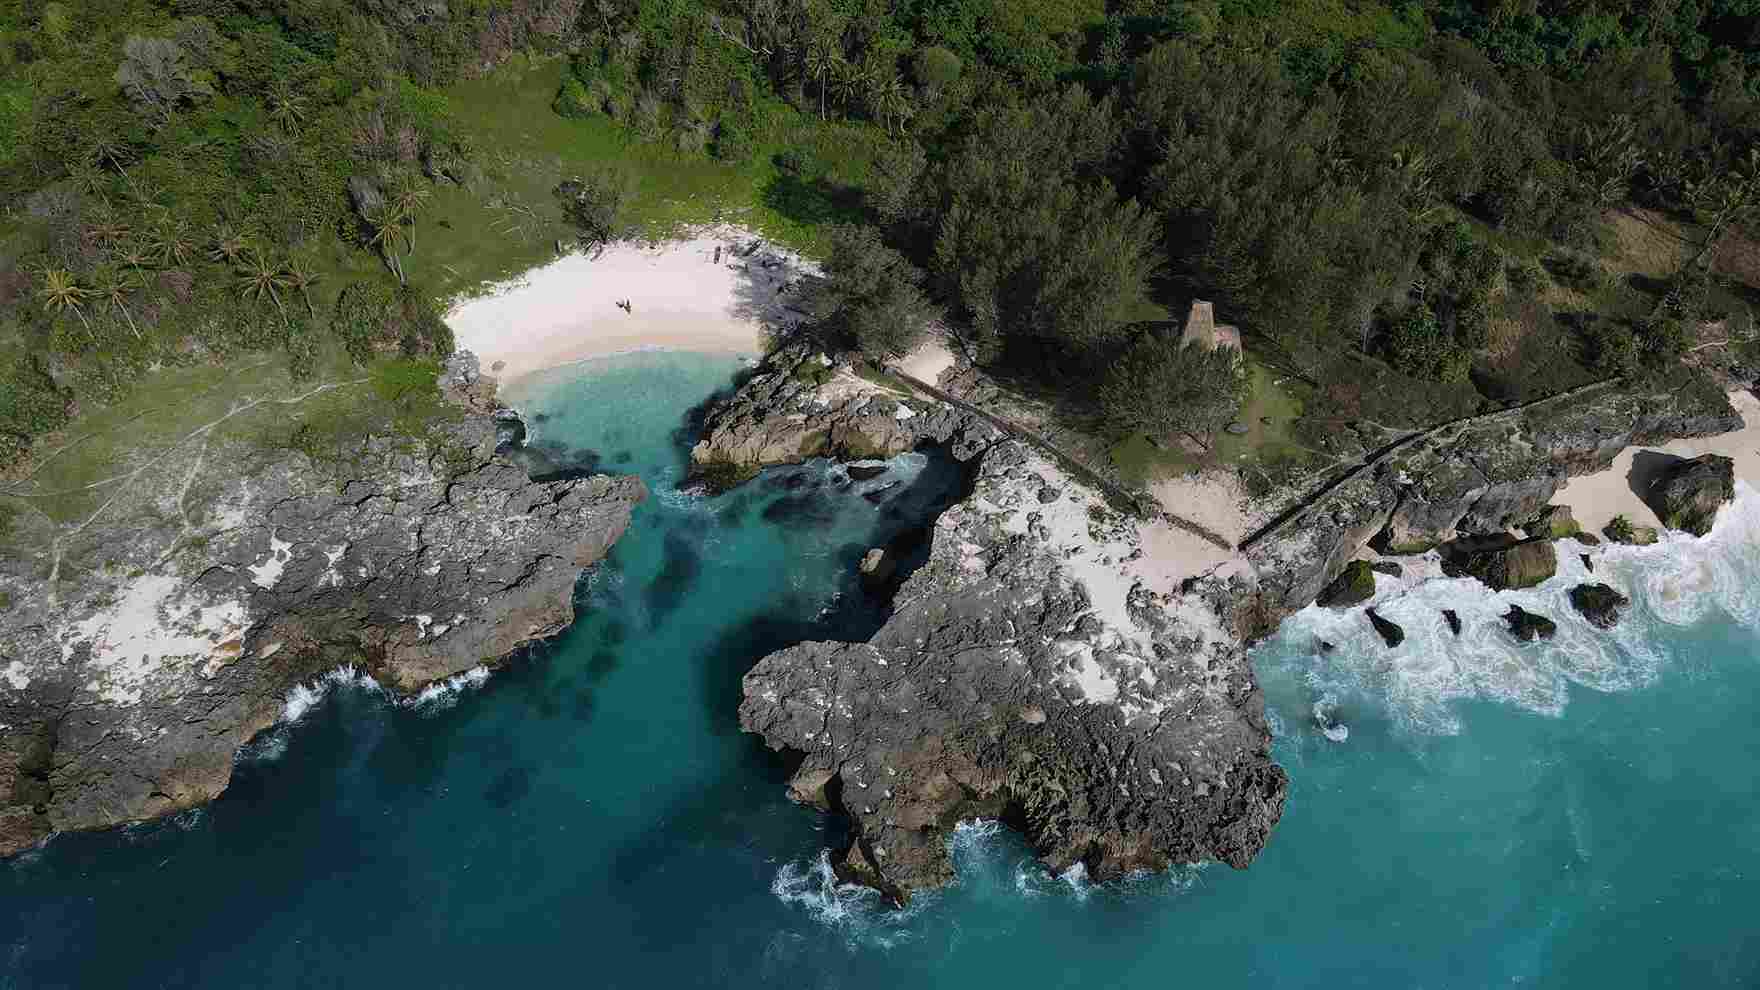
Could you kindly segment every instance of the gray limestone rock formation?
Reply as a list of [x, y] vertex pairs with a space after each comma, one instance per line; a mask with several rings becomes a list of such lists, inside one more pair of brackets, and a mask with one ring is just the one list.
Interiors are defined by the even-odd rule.
[[766, 360], [740, 389], [710, 412], [703, 436], [691, 452], [693, 474], [714, 488], [726, 488], [748, 479], [763, 467], [800, 462], [822, 455], [847, 460], [892, 457], [926, 442], [947, 443], [957, 457], [964, 459], [999, 437], [999, 432], [985, 420], [944, 404], [919, 401], [859, 374], [847, 359], [835, 359], [799, 344], [782, 349]]
[[[10, 541], [25, 551], [0, 558], [0, 749], [0, 853], [16, 851], [56, 831], [91, 828], [168, 814], [209, 800], [228, 786], [236, 749], [278, 718], [290, 687], [343, 664], [354, 664], [389, 688], [406, 692], [487, 663], [560, 630], [573, 620], [572, 592], [580, 571], [605, 555], [646, 493], [639, 479], [598, 476], [539, 484], [498, 455], [491, 417], [473, 409], [419, 443], [403, 438], [363, 438], [357, 455], [345, 463], [316, 465], [302, 454], [219, 439], [172, 448], [156, 458], [81, 528], [21, 517]], [[460, 397], [479, 411], [487, 397], [464, 389]]]
[[790, 787], [796, 799], [843, 812], [853, 824], [853, 840], [835, 857], [841, 876], [879, 888], [897, 901], [952, 878], [946, 843], [953, 824], [970, 817], [998, 817], [1018, 828], [1053, 871], [1081, 864], [1097, 880], [1208, 858], [1244, 868], [1262, 848], [1282, 812], [1287, 776], [1269, 757], [1271, 738], [1247, 653], [1227, 618], [1235, 591], [1212, 579], [1169, 600], [1108, 581], [1103, 570], [1085, 569], [1058, 540], [1055, 513], [1085, 519], [1097, 504], [1066, 478], [1055, 479], [1066, 500], [1049, 506], [1039, 499], [1054, 469], [1011, 440], [983, 454], [973, 495], [945, 512], [936, 523], [929, 561], [905, 581], [888, 623], [867, 643], [806, 643], [769, 655], [745, 677], [740, 723], [774, 748], [804, 754]]

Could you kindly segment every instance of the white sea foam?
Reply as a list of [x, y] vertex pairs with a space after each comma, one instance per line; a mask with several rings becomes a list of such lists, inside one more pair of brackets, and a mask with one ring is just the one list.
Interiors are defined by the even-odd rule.
[[870, 888], [839, 882], [830, 861], [829, 852], [822, 850], [812, 863], [791, 862], [783, 865], [772, 880], [770, 891], [784, 903], [801, 908], [814, 922], [841, 932], [851, 946], [888, 949], [909, 939], [913, 920], [933, 898], [929, 895], [918, 895], [905, 910], [894, 910], [878, 892]]
[[382, 693], [384, 689], [371, 677], [351, 664], [335, 669], [308, 683], [295, 685], [286, 696], [281, 719], [282, 724], [295, 724], [328, 696], [333, 688], [340, 686], [356, 687]]
[[426, 712], [442, 711], [455, 705], [461, 696], [467, 692], [479, 688], [489, 680], [490, 669], [480, 665], [443, 680], [429, 685], [411, 698], [399, 700], [399, 704]]
[[[1702, 539], [1673, 532], [1652, 547], [1605, 547], [1594, 554], [1592, 574], [1578, 556], [1589, 549], [1573, 541], [1560, 541], [1558, 574], [1534, 589], [1494, 593], [1472, 579], [1431, 578], [1414, 583], [1379, 577], [1375, 608], [1406, 631], [1405, 643], [1390, 650], [1380, 641], [1360, 609], [1338, 610], [1310, 607], [1290, 618], [1260, 652], [1267, 681], [1282, 676], [1302, 680], [1311, 698], [1347, 707], [1356, 702], [1385, 707], [1400, 729], [1420, 734], [1459, 733], [1458, 702], [1476, 699], [1497, 701], [1550, 716], [1563, 714], [1571, 684], [1606, 692], [1632, 690], [1654, 681], [1668, 656], [1658, 641], [1662, 628], [1688, 625], [1719, 613], [1750, 629], [1760, 625], [1760, 494], [1740, 483], [1736, 502], [1723, 510], [1713, 533]], [[1634, 600], [1620, 624], [1610, 632], [1593, 628], [1569, 604], [1569, 588], [1590, 581], [1610, 584]], [[1559, 632], [1550, 642], [1522, 643], [1509, 634], [1502, 617], [1512, 604], [1555, 620]], [[1458, 638], [1449, 631], [1440, 612], [1456, 610], [1464, 627]], [[1322, 639], [1335, 647], [1322, 655], [1313, 646]]]

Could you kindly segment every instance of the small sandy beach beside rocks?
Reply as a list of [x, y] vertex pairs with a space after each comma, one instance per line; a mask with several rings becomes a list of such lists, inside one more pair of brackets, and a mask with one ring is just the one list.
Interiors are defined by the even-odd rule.
[[483, 369], [505, 385], [534, 372], [610, 354], [645, 349], [669, 349], [758, 355], [763, 349], [764, 327], [786, 327], [802, 320], [802, 279], [817, 273], [811, 263], [743, 228], [724, 226], [696, 232], [688, 238], [653, 244], [631, 241], [613, 243], [590, 252], [572, 253], [453, 305], [446, 315], [458, 348], [475, 353]]
[[1712, 437], [1678, 440], [1656, 447], [1630, 447], [1620, 453], [1608, 470], [1571, 478], [1552, 501], [1569, 507], [1584, 530], [1597, 534], [1616, 516], [1625, 515], [1634, 525], [1659, 527], [1663, 524], [1638, 492], [1646, 491], [1659, 469], [1671, 463], [1673, 458], [1691, 458], [1709, 454], [1720, 454], [1734, 459], [1736, 479], [1760, 488], [1760, 399], [1747, 390], [1731, 391], [1729, 400], [1746, 425], [1740, 430]]

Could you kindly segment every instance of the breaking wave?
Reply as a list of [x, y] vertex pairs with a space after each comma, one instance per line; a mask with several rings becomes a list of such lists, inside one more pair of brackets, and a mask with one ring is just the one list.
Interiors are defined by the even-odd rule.
[[862, 886], [842, 883], [836, 877], [828, 851], [822, 849], [814, 861], [785, 863], [771, 882], [771, 892], [783, 903], [800, 908], [814, 922], [842, 933], [851, 947], [890, 948], [911, 938], [910, 923], [933, 897], [918, 895], [905, 910], [894, 910], [876, 890]]
[[[1416, 561], [1405, 580], [1377, 576], [1376, 611], [1403, 628], [1407, 639], [1399, 648], [1386, 648], [1358, 608], [1334, 610], [1311, 606], [1290, 618], [1255, 654], [1270, 695], [1282, 684], [1291, 711], [1305, 711], [1319, 704], [1343, 726], [1354, 712], [1382, 710], [1400, 730], [1417, 734], [1460, 733], [1459, 702], [1489, 699], [1555, 718], [1564, 712], [1572, 685], [1604, 692], [1628, 691], [1653, 683], [1667, 663], [1666, 631], [1722, 614], [1748, 629], [1760, 628], [1760, 494], [1741, 483], [1736, 501], [1722, 512], [1712, 533], [1703, 539], [1671, 532], [1651, 547], [1604, 546], [1594, 549], [1571, 540], [1559, 541], [1557, 574], [1532, 590], [1492, 592], [1474, 579], [1435, 577], [1435, 556]], [[1618, 626], [1606, 631], [1591, 626], [1569, 603], [1569, 589], [1585, 581], [1610, 584], [1633, 600]], [[1555, 620], [1559, 630], [1551, 642], [1521, 643], [1509, 634], [1502, 618], [1512, 604]], [[1449, 632], [1441, 610], [1455, 610], [1463, 625], [1459, 637]], [[1299, 723], [1298, 732], [1322, 732], [1313, 719], [1284, 719], [1280, 723]], [[1592, 569], [1579, 556], [1589, 553]]]

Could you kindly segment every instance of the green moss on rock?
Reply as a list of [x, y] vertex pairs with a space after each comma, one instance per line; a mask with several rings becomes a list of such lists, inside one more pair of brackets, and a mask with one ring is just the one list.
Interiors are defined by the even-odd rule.
[[1372, 598], [1375, 591], [1374, 571], [1368, 561], [1354, 560], [1325, 588], [1317, 599], [1317, 603], [1325, 607], [1336, 608], [1349, 608]]

